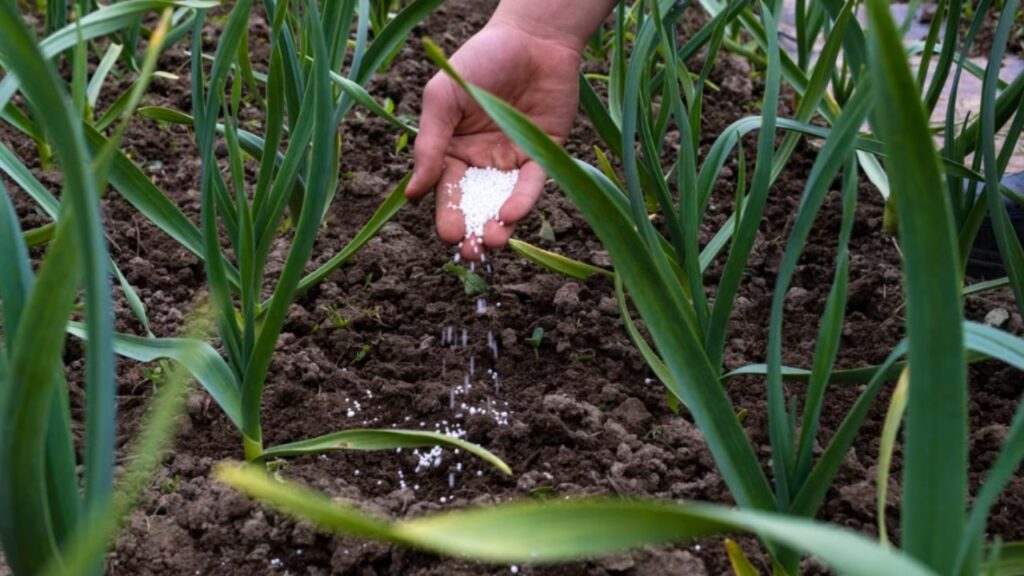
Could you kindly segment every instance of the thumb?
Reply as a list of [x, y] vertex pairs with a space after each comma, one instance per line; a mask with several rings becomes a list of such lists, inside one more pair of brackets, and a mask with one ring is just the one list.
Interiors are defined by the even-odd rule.
[[413, 174], [405, 193], [407, 198], [415, 200], [419, 199], [436, 184], [442, 174], [446, 152], [455, 129], [462, 116], [462, 108], [453, 82], [444, 75], [438, 74], [424, 87], [422, 109], [419, 130], [414, 146], [414, 165]]

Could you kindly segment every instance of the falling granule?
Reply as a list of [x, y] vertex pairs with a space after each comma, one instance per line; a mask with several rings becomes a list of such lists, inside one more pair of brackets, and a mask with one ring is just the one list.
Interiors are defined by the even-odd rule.
[[498, 359], [499, 355], [497, 343], [491, 331], [488, 331], [487, 336], [487, 347], [491, 350], [494, 361]]
[[485, 314], [487, 310], [487, 304], [485, 298], [478, 298], [476, 301], [476, 314], [481, 315]]
[[455, 407], [455, 389], [453, 386], [450, 390], [450, 409], [454, 409]]
[[471, 356], [470, 358], [469, 365], [469, 375], [471, 376], [475, 374], [475, 356]]
[[485, 224], [491, 219], [497, 220], [500, 209], [511, 195], [518, 177], [519, 170], [503, 171], [493, 168], [485, 168], [469, 167], [458, 185], [462, 193], [458, 208], [463, 214], [465, 219], [465, 237], [475, 236], [480, 239], [483, 235]]
[[466, 347], [468, 342], [468, 335], [466, 329], [463, 329], [461, 335], [461, 339], [462, 347]]
[[454, 489], [455, 485], [455, 477], [454, 473], [449, 473], [448, 481], [449, 487], [450, 489]]

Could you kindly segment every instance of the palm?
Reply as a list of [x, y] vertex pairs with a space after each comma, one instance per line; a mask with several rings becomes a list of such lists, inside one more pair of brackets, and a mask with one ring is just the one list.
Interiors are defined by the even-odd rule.
[[[576, 77], [580, 55], [572, 49], [549, 42], [542, 42], [522, 30], [509, 27], [495, 26], [486, 28], [467, 42], [451, 59], [452, 66], [469, 82], [509, 102], [558, 142], [564, 142], [572, 126], [578, 102], [578, 86]], [[492, 248], [503, 246], [511, 235], [513, 224], [527, 214], [541, 192], [545, 178], [543, 171], [524, 154], [476, 104], [447, 77], [439, 74], [428, 86], [424, 101], [424, 122], [433, 115], [451, 114], [451, 137], [444, 153], [444, 164], [436, 189], [459, 193], [457, 184], [468, 166], [493, 167], [505, 170], [520, 168], [520, 176], [513, 194], [502, 208], [501, 217], [505, 225], [492, 221], [485, 228], [483, 243]], [[465, 228], [461, 213], [450, 205], [458, 200], [443, 193], [437, 195], [437, 225], [440, 238], [453, 244], [463, 239]], [[462, 256], [477, 260], [482, 252], [470, 242], [464, 242]]]

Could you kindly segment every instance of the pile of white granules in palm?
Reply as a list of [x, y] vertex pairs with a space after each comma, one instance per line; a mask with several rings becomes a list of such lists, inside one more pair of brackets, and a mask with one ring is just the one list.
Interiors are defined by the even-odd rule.
[[[492, 219], [502, 223], [499, 219], [500, 209], [511, 194], [518, 178], [519, 170], [503, 171], [493, 168], [485, 168], [469, 167], [458, 185], [461, 192], [461, 200], [457, 206], [453, 203], [449, 203], [449, 207], [458, 209], [463, 213], [465, 221], [465, 237], [476, 236], [478, 243], [482, 238], [485, 224]], [[450, 185], [447, 194], [453, 194]]]

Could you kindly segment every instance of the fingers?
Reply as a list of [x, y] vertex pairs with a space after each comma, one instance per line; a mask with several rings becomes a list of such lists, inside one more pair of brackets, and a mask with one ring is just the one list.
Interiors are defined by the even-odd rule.
[[471, 235], [460, 242], [459, 253], [463, 260], [472, 261], [480, 261], [484, 256], [486, 248], [475, 235]]
[[427, 83], [424, 89], [419, 131], [414, 144], [414, 166], [413, 175], [406, 189], [406, 197], [413, 200], [419, 199], [437, 183], [444, 169], [446, 152], [455, 129], [462, 116], [462, 108], [455, 85], [450, 79], [443, 75], [437, 75]]
[[539, 165], [532, 161], [528, 161], [521, 166], [517, 181], [510, 197], [506, 201], [499, 212], [499, 219], [508, 227], [522, 219], [527, 215], [539, 198], [546, 180], [546, 175]]
[[514, 225], [506, 223], [503, 225], [498, 222], [491, 220], [485, 224], [483, 240], [484, 244], [488, 249], [495, 250], [502, 248], [507, 244], [514, 230]]
[[436, 224], [438, 235], [442, 240], [450, 244], [458, 244], [458, 250], [462, 260], [481, 261], [486, 250], [495, 250], [505, 247], [512, 235], [515, 223], [525, 217], [538, 199], [543, 189], [546, 177], [542, 169], [535, 162], [526, 162], [520, 169], [519, 176], [512, 193], [499, 212], [498, 220], [491, 220], [485, 224], [483, 238], [473, 235], [466, 237], [465, 215], [458, 208], [462, 193], [459, 183], [468, 167], [465, 162], [448, 155], [444, 160], [445, 166], [438, 179], [435, 195], [436, 203]]
[[460, 160], [449, 157], [444, 160], [445, 167], [439, 178], [435, 193], [436, 211], [436, 226], [439, 238], [450, 244], [456, 244], [465, 237], [465, 220], [463, 214], [458, 208], [461, 198], [461, 190], [458, 184], [462, 178], [467, 168], [466, 164]]

